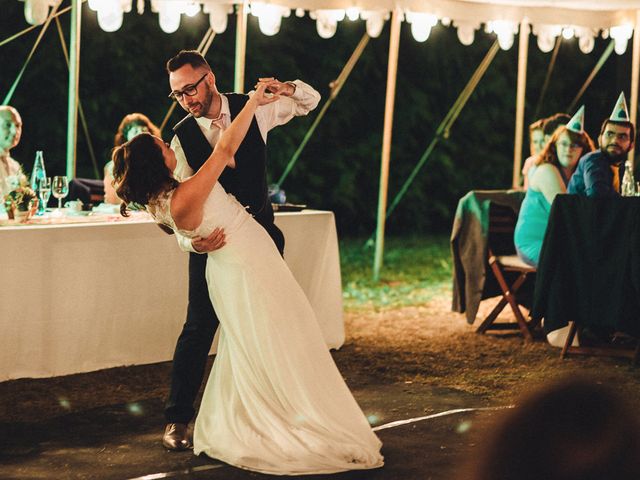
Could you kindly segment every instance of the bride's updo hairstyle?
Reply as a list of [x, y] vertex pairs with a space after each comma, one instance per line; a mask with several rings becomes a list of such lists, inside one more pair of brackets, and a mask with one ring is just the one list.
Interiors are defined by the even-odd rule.
[[164, 192], [177, 187], [178, 183], [173, 177], [171, 172], [164, 162], [164, 157], [161, 149], [156, 142], [156, 137], [148, 133], [141, 133], [128, 142], [113, 150], [112, 157], [114, 164], [113, 174], [115, 181], [117, 196], [124, 201], [119, 208], [122, 216], [128, 216], [127, 204], [134, 203], [146, 206], [154, 198]]

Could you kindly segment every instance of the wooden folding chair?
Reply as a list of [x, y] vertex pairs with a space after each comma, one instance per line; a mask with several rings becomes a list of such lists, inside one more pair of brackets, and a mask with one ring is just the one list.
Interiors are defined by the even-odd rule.
[[[538, 323], [527, 322], [520, 308], [516, 295], [529, 275], [536, 272], [535, 268], [524, 263], [515, 253], [515, 247], [513, 241], [513, 236], [518, 215], [510, 208], [492, 203], [489, 210], [488, 247], [488, 263], [500, 288], [502, 297], [498, 303], [487, 317], [483, 321], [476, 331], [481, 334], [489, 330], [496, 330], [519, 329], [526, 342], [534, 340], [531, 331]], [[504, 322], [496, 323], [495, 320], [508, 303], [515, 317], [516, 322]], [[515, 280], [510, 283], [507, 279], [515, 276]]]
[[569, 325], [569, 331], [565, 343], [561, 352], [561, 358], [564, 359], [570, 354], [604, 356], [609, 356], [627, 358], [631, 359], [632, 365], [637, 365], [640, 354], [640, 340], [634, 349], [627, 346], [620, 346], [603, 344], [598, 346], [572, 346], [574, 338], [577, 334], [580, 343], [581, 328], [574, 322], [570, 320]]

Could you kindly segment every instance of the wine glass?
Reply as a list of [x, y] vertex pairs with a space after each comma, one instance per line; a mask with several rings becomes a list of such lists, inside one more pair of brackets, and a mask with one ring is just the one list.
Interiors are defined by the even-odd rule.
[[52, 181], [51, 190], [54, 197], [58, 199], [58, 212], [60, 215], [62, 206], [61, 203], [63, 198], [67, 196], [69, 192], [69, 188], [68, 179], [66, 176], [54, 176]]
[[44, 215], [49, 199], [51, 195], [51, 186], [52, 184], [51, 177], [41, 178], [39, 185], [38, 192], [40, 200], [42, 206], [41, 210], [39, 207], [39, 215]]

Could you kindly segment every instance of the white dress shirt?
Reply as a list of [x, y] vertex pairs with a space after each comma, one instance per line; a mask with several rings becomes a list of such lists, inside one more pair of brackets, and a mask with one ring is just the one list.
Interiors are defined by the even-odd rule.
[[[306, 115], [318, 105], [320, 98], [320, 94], [310, 86], [300, 80], [295, 80], [295, 93], [290, 97], [282, 96], [278, 101], [258, 107], [255, 113], [256, 121], [262, 137], [266, 145], [268, 132], [275, 127], [289, 122], [293, 117]], [[221, 109], [219, 117], [213, 120], [205, 117], [195, 118], [198, 125], [212, 147], [216, 145], [223, 131], [227, 129], [231, 123], [229, 104], [225, 95], [221, 93]], [[187, 162], [184, 151], [176, 134], [172, 140], [170, 145], [176, 156], [176, 167], [174, 171], [174, 176], [177, 180], [181, 181], [193, 175], [193, 171]], [[195, 252], [191, 244], [191, 239], [175, 234], [182, 251]], [[254, 92], [249, 92], [250, 96]]]

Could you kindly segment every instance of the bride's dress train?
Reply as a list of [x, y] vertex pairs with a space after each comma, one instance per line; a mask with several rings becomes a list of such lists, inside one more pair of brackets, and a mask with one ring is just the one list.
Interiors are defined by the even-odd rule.
[[[206, 272], [209, 292], [220, 321], [221, 331], [217, 353], [195, 424], [194, 439], [194, 454], [203, 453], [238, 467], [273, 474], [301, 474], [330, 473], [348, 470], [376, 468], [383, 465], [379, 441], [343, 380], [328, 351], [311, 306], [266, 232], [220, 184], [216, 184], [205, 204], [203, 221], [195, 231], [179, 231], [188, 236], [205, 236], [218, 226], [225, 230], [227, 245], [209, 255]], [[176, 229], [169, 213], [170, 194], [150, 205], [150, 210], [157, 219]]]

